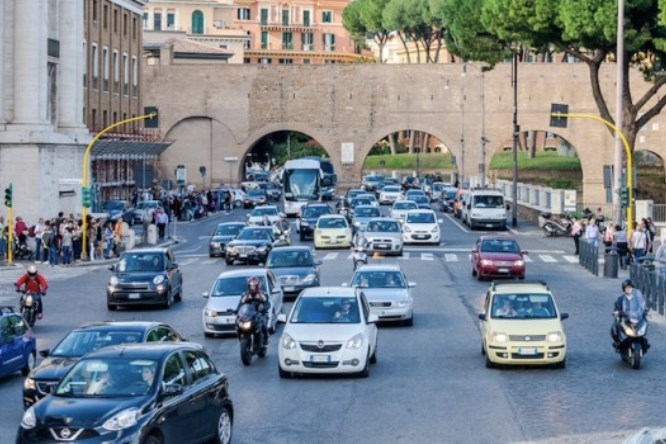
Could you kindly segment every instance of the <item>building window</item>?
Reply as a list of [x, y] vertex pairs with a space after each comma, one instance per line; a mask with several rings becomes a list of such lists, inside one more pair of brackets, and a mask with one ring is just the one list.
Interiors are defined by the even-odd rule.
[[136, 17], [133, 17], [133, 22], [132, 39], [135, 40], [136, 40], [137, 36], [137, 21]]
[[137, 97], [138, 83], [138, 67], [137, 58], [136, 56], [132, 56], [132, 96]]
[[168, 14], [167, 12], [167, 29], [170, 30], [174, 30], [175, 28], [175, 15], [173, 12], [169, 12]]
[[192, 14], [191, 23], [192, 27], [191, 34], [203, 34], [204, 28], [204, 18], [203, 13], [199, 10], [195, 10]]
[[102, 129], [106, 128], [108, 125], [108, 114], [107, 110], [103, 110], [102, 115]]
[[144, 29], [148, 29], [148, 14], [149, 13], [145, 12], [143, 14], [143, 27]]
[[119, 17], [118, 10], [116, 9], [114, 9], [113, 30], [114, 33], [118, 33], [118, 22], [119, 20], [118, 15]]
[[282, 11], [282, 25], [284, 26], [288, 26], [289, 24], [289, 10], [285, 9], [283, 10]]
[[94, 23], [96, 23], [98, 19], [98, 2], [97, 0], [93, 0], [92, 7], [92, 19]]
[[129, 85], [129, 57], [127, 53], [123, 53], [123, 93], [124, 95], [128, 95]]
[[269, 58], [260, 58], [259, 61], [260, 64], [271, 64], [272, 62], [273, 61]]
[[246, 57], [243, 59], [243, 63], [245, 64], [249, 64], [251, 63], [251, 59]]
[[113, 92], [118, 95], [119, 92], [120, 69], [119, 62], [119, 54], [117, 50], [113, 50], [113, 55], [112, 61], [113, 67]]
[[128, 35], [128, 16], [125, 12], [125, 14], [123, 14], [123, 35], [126, 36]]
[[279, 59], [279, 64], [285, 64], [289, 65], [293, 64], [293, 59], [281, 59], [283, 58]]
[[105, 4], [103, 7], [103, 28], [106, 29], [107, 29], [108, 25], [108, 6]]
[[157, 31], [161, 30], [161, 12], [155, 12], [153, 16], [154, 23], [153, 24], [153, 30]]
[[322, 23], [332, 23], [332, 11], [322, 11]]
[[260, 11], [260, 25], [267, 25], [268, 23], [268, 17], [269, 13], [268, 9], [262, 8]]
[[310, 12], [309, 10], [305, 10], [304, 12], [303, 10], [303, 25], [306, 26], [310, 26]]
[[84, 56], [83, 69], [83, 84], [84, 88], [87, 87], [87, 64], [88, 66], [87, 60], [84, 60], [88, 58], [87, 51], [87, 44], [85, 40], [83, 42], [83, 52]]
[[329, 52], [331, 52], [335, 50], [335, 35], [330, 33], [324, 33], [323, 36], [324, 51]]
[[91, 120], [90, 125], [93, 130], [97, 129], [97, 111], [94, 107], [92, 110], [91, 116]]
[[107, 47], [103, 47], [102, 59], [103, 69], [103, 91], [108, 92], [109, 88], [109, 50]]
[[302, 48], [300, 48], [304, 51], [312, 51], [314, 48], [314, 34], [312, 33], [302, 33], [301, 36], [301, 40]]
[[293, 37], [291, 32], [283, 32], [282, 35], [282, 49], [285, 50], [292, 50], [293, 48], [292, 37]]
[[302, 64], [311, 64], [311, 60], [309, 59], [303, 59], [302, 62]]
[[98, 48], [97, 44], [93, 43], [92, 46], [92, 51], [91, 55], [92, 61], [92, 87], [94, 91], [98, 89], [98, 52]]
[[251, 18], [251, 12], [250, 8], [238, 8], [237, 13], [237, 19], [240, 20], [245, 21], [249, 21]]
[[269, 47], [269, 37], [268, 32], [264, 31], [262, 31], [261, 34], [261, 49], [268, 49]]

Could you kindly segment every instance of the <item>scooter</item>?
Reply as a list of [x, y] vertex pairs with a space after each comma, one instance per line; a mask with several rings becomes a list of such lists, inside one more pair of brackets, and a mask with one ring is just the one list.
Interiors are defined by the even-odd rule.
[[573, 223], [569, 214], [565, 214], [564, 219], [559, 221], [552, 220], [552, 214], [548, 212], [546, 213], [540, 213], [538, 219], [538, 223], [547, 237], [551, 237], [561, 235], [567, 236], [570, 235]]
[[355, 271], [359, 265], [367, 265], [368, 261], [367, 247], [357, 246], [353, 247], [353, 270]]
[[617, 311], [613, 313], [615, 319], [614, 324], [611, 330], [611, 335], [613, 339], [613, 345], [615, 349], [620, 355], [622, 360], [630, 364], [633, 369], [639, 369], [641, 365], [641, 359], [650, 347], [646, 337], [648, 324], [647, 321], [647, 309], [645, 314], [640, 318], [629, 317]]
[[24, 292], [17, 290], [22, 293], [20, 300], [20, 312], [24, 317], [28, 323], [30, 327], [34, 327], [36, 321], [38, 317], [39, 307], [41, 299], [34, 296], [32, 292]]
[[260, 358], [265, 357], [267, 352], [267, 346], [262, 326], [262, 318], [264, 315], [258, 311], [252, 303], [244, 303], [239, 306], [236, 321], [236, 330], [239, 340], [241, 361], [245, 366], [249, 366], [252, 361], [252, 356], [256, 354]]

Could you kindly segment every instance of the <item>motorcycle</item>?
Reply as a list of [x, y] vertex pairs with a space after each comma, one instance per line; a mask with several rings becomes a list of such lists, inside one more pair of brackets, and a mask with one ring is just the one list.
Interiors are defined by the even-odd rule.
[[236, 319], [236, 331], [239, 339], [240, 347], [240, 352], [242, 363], [246, 366], [250, 365], [252, 360], [252, 356], [256, 354], [260, 358], [266, 357], [267, 347], [262, 326], [263, 314], [258, 311], [252, 303], [244, 303], [239, 306]]
[[548, 212], [539, 214], [538, 223], [547, 237], [551, 237], [561, 235], [565, 236], [570, 235], [573, 223], [569, 214], [565, 214], [564, 219], [559, 221], [552, 220], [552, 214]]
[[353, 249], [353, 270], [355, 271], [359, 265], [367, 265], [368, 259], [367, 248], [362, 246], [355, 246]]
[[20, 312], [24, 317], [28, 323], [30, 327], [34, 327], [36, 321], [38, 317], [39, 308], [41, 297], [37, 297], [31, 292], [24, 292], [17, 290], [22, 293], [20, 300]]
[[613, 339], [613, 344], [615, 351], [619, 353], [623, 361], [627, 362], [636, 370], [640, 368], [642, 358], [650, 346], [649, 345], [646, 337], [647, 331], [647, 309], [641, 318], [627, 316], [617, 311], [613, 313], [615, 320], [611, 331], [611, 335]]

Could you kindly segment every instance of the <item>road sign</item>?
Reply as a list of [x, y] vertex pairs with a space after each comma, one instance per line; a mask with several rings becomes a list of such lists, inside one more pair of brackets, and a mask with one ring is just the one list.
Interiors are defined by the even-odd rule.
[[178, 165], [175, 172], [176, 172], [176, 180], [178, 185], [185, 185], [187, 181], [187, 178], [186, 169], [184, 165]]

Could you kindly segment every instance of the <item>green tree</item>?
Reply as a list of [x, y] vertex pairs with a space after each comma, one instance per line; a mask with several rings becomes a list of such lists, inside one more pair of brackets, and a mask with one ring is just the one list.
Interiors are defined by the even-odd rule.
[[[601, 89], [599, 71], [604, 62], [615, 59], [616, 43], [617, 0], [432, 0], [447, 29], [446, 41], [450, 51], [466, 59], [487, 62], [490, 68], [510, 55], [513, 50], [526, 48], [535, 53], [555, 52], [570, 56], [586, 64], [589, 69], [589, 81], [600, 116], [620, 127], [633, 148], [638, 131], [666, 106], [666, 95], [661, 90], [666, 82], [663, 67], [666, 45], [666, 0], [627, 0], [625, 8], [625, 40], [624, 69], [623, 122], [614, 122], [607, 102], [614, 103], [615, 94], [608, 98]], [[638, 68], [646, 81], [652, 83], [649, 89], [634, 99], [630, 86], [630, 76], [634, 74], [632, 67]]]
[[383, 51], [389, 36], [390, 31], [384, 28], [382, 24], [382, 13], [384, 6], [388, 0], [354, 0], [346, 6], [343, 12], [343, 25], [350, 33], [355, 42], [360, 46], [365, 46], [365, 40], [369, 35], [379, 47], [379, 62], [383, 64]]
[[415, 42], [416, 58], [416, 63], [421, 63], [421, 47], [425, 51], [425, 63], [437, 63], [439, 55], [439, 50], [442, 45], [442, 20], [440, 15], [434, 13], [428, 0], [389, 0], [382, 11], [382, 24], [387, 29], [392, 29], [396, 31], [406, 53], [407, 63], [412, 62], [407, 42], [411, 41]]

